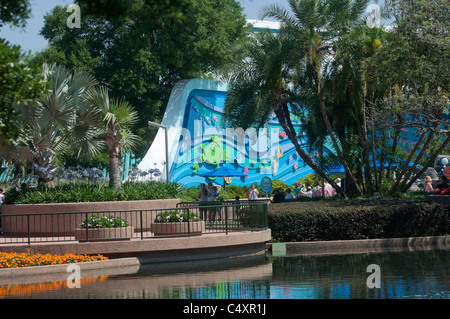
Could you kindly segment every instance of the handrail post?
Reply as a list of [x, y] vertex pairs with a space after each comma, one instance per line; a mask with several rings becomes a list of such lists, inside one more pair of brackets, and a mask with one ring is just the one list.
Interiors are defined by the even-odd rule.
[[250, 226], [252, 233], [253, 231], [253, 227], [254, 213], [253, 206], [254, 205], [250, 204]]
[[265, 206], [264, 211], [264, 229], [267, 229], [268, 227], [268, 203], [266, 202], [264, 206]]
[[141, 240], [143, 240], [143, 214], [141, 209], [140, 212], [140, 217], [141, 233]]
[[228, 221], [227, 223], [228, 217], [228, 207], [224, 205], [223, 206], [222, 208], [225, 210], [225, 224], [226, 234], [228, 234]]
[[88, 227], [88, 214], [86, 211], [85, 216], [86, 224], [85, 222], [86, 232], [86, 242], [90, 241], [89, 240], [88, 235], [89, 232], [88, 231], [89, 228]]
[[188, 232], [189, 237], [191, 233], [190, 230], [190, 212], [188, 208], [187, 211], [187, 215], [188, 231]]
[[28, 244], [29, 246], [31, 244], [31, 240], [30, 236], [31, 238], [30, 225], [30, 214], [28, 214], [27, 217], [27, 226], [28, 240]]

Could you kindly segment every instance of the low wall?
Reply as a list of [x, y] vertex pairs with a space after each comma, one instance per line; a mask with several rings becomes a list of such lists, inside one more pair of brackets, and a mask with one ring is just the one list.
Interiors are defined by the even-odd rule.
[[[2, 205], [1, 210], [2, 215], [14, 214], [19, 216], [6, 216], [2, 217], [2, 230], [9, 235], [23, 235], [28, 233], [28, 223], [30, 226], [30, 234], [33, 236], [73, 236], [75, 228], [79, 226], [82, 220], [86, 217], [85, 214], [55, 214], [58, 213], [68, 213], [94, 212], [98, 215], [110, 215], [110, 213], [102, 213], [114, 211], [114, 215], [125, 219], [130, 225], [134, 227], [135, 231], [148, 230], [158, 211], [149, 211], [156, 209], [162, 209], [175, 208], [180, 199], [165, 199], [163, 200], [123, 201], [107, 202], [88, 202], [74, 203], [40, 204]], [[30, 218], [25, 217], [29, 214]]]

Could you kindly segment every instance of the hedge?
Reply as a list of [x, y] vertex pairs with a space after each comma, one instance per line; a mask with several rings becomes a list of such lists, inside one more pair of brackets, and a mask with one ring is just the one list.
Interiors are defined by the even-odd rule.
[[268, 216], [269, 226], [274, 240], [286, 242], [341, 240], [370, 239], [434, 236], [450, 235], [450, 205], [428, 202], [422, 199], [393, 199], [385, 200], [379, 199], [377, 200], [355, 201], [350, 200], [315, 202], [297, 202], [269, 205]]

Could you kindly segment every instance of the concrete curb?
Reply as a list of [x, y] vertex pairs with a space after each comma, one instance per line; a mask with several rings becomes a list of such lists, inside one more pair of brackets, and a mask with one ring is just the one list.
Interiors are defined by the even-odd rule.
[[373, 239], [353, 240], [331, 241], [301, 242], [269, 243], [266, 244], [266, 250], [274, 255], [282, 256], [287, 253], [294, 254], [316, 255], [325, 254], [338, 254], [351, 253], [393, 251], [407, 248], [411, 249], [420, 248], [434, 248], [439, 247], [446, 248], [450, 248], [450, 236], [433, 236], [431, 237], [390, 238], [384, 239]]
[[66, 277], [68, 273], [67, 269], [69, 265], [78, 265], [81, 271], [85, 271], [87, 272], [100, 269], [105, 270], [110, 270], [127, 267], [139, 267], [140, 263], [138, 259], [130, 257], [132, 258], [122, 258], [98, 261], [85, 262], [65, 264], [51, 265], [37, 266], [17, 268], [12, 268], [0, 269], [0, 278], [10, 277], [29, 276], [40, 276], [61, 274], [65, 274]]

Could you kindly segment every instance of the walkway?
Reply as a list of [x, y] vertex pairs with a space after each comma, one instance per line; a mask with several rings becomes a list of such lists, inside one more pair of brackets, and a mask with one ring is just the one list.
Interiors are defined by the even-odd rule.
[[69, 241], [64, 236], [64, 241], [56, 241], [39, 243], [36, 238], [31, 244], [26, 243], [26, 239], [18, 240], [17, 243], [4, 244], [4, 238], [0, 238], [0, 251], [5, 252], [25, 252], [29, 250], [35, 253], [48, 254], [84, 254], [93, 255], [100, 254], [110, 258], [138, 257], [143, 263], [185, 261], [226, 257], [245, 255], [263, 251], [265, 250], [265, 245], [271, 238], [271, 232], [268, 228], [267, 230], [224, 233], [215, 233], [186, 237], [155, 237], [146, 239], [134, 238], [130, 240], [112, 241], [99, 241], [85, 242], [81, 243], [75, 240]]

